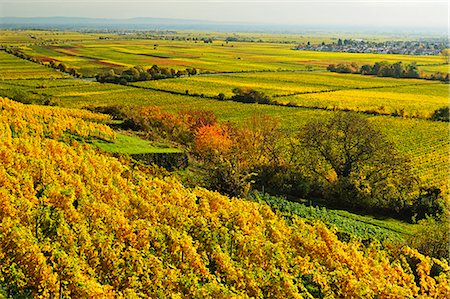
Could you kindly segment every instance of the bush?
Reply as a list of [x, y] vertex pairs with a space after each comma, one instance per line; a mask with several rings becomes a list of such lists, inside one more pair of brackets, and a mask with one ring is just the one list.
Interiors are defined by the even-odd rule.
[[436, 110], [431, 117], [432, 120], [439, 121], [449, 122], [450, 120], [449, 109], [448, 105], [447, 107], [443, 107]]
[[450, 233], [450, 223], [448, 215], [444, 215], [436, 219], [430, 216], [423, 220], [419, 221], [420, 227], [407, 241], [409, 246], [415, 248], [421, 253], [435, 258], [450, 260], [449, 251]]
[[419, 198], [416, 200], [410, 208], [411, 212], [411, 216], [418, 220], [426, 218], [428, 216], [435, 216], [439, 217], [444, 214], [445, 208], [443, 201], [441, 197], [441, 190], [438, 188], [422, 188]]
[[220, 100], [222, 101], [225, 100], [225, 96], [224, 93], [219, 93], [217, 97], [219, 101]]
[[231, 99], [234, 101], [246, 103], [251, 103], [268, 104], [272, 103], [272, 101], [269, 96], [268, 96], [263, 93], [250, 88], [236, 88], [232, 90], [234, 94]]
[[172, 69], [161, 67], [156, 66], [158, 65], [153, 65], [150, 69], [145, 69], [141, 66], [135, 66], [124, 71], [120, 74], [115, 73], [115, 71], [111, 70], [105, 73], [101, 73], [96, 75], [96, 81], [103, 83], [110, 83], [126, 85], [129, 82], [145, 81], [150, 80], [155, 80], [178, 77], [185, 75], [194, 75], [198, 74], [197, 69], [193, 68], [188, 68], [190, 69], [176, 71]]

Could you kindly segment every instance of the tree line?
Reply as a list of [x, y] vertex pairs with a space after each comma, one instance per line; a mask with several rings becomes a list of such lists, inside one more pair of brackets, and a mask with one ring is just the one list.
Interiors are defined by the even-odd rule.
[[53, 59], [48, 62], [45, 62], [42, 60], [32, 56], [24, 53], [18, 49], [16, 48], [7, 48], [4, 50], [8, 53], [25, 60], [43, 65], [44, 66], [50, 67], [59, 71], [70, 74], [70, 75], [81, 79], [82, 75], [79, 71], [72, 67], [69, 67], [65, 64], [61, 62], [59, 63]]
[[98, 74], [96, 76], [96, 81], [103, 83], [112, 83], [125, 85], [131, 82], [165, 79], [168, 78], [173, 78], [185, 76], [190, 76], [195, 75], [199, 73], [196, 68], [187, 68], [184, 70], [176, 70], [172, 68], [161, 67], [154, 65], [150, 68], [146, 69], [141, 66], [135, 66], [124, 71], [120, 73], [118, 73], [113, 69], [107, 72]]
[[361, 66], [355, 62], [349, 63], [334, 64], [330, 64], [327, 68], [328, 71], [340, 73], [347, 73], [367, 75], [374, 75], [382, 77], [405, 78], [416, 78], [421, 79], [436, 80], [448, 83], [449, 81], [449, 74], [445, 74], [440, 72], [434, 73], [430, 75], [426, 75], [419, 71], [415, 62], [407, 64], [402, 62], [398, 62], [391, 64], [382, 60], [381, 62], [377, 62], [372, 65], [370, 64], [365, 64]]

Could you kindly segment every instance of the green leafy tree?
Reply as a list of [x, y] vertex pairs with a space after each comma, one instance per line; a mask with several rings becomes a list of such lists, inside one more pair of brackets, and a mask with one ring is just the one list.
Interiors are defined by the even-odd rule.
[[270, 104], [271, 102], [271, 98], [262, 92], [257, 91], [251, 88], [234, 88], [233, 91], [234, 94], [231, 99], [234, 101], [247, 103], [251, 103]]
[[450, 49], [448, 48], [444, 49], [440, 53], [443, 58], [443, 60], [445, 64], [449, 64], [450, 60]]
[[443, 107], [438, 109], [434, 111], [433, 115], [431, 117], [432, 120], [439, 121], [444, 121], [449, 122], [450, 120], [449, 107], [447, 106], [448, 107]]
[[415, 62], [412, 63], [407, 65], [406, 68], [405, 73], [405, 77], [410, 78], [419, 78], [420, 76], [419, 69], [418, 71], [417, 66]]
[[397, 62], [392, 65], [392, 72], [393, 77], [397, 78], [401, 78], [404, 77], [404, 73], [405, 73], [404, 67], [402, 63], [403, 62]]
[[338, 204], [356, 208], [372, 209], [376, 207], [399, 211], [407, 205], [411, 205], [414, 197], [418, 192], [417, 181], [410, 172], [408, 160], [398, 154], [393, 144], [386, 139], [381, 132], [372, 126], [367, 119], [352, 113], [339, 113], [330, 119], [310, 122], [304, 128], [300, 136], [301, 144], [307, 151], [305, 159], [305, 164], [314, 178], [321, 182], [326, 191], [327, 198]]
[[360, 69], [360, 73], [364, 75], [368, 75], [373, 74], [372, 66], [368, 64], [363, 65]]

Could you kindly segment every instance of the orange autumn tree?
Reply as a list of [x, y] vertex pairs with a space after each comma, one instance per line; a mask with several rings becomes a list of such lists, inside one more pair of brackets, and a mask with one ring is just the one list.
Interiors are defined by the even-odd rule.
[[194, 147], [196, 155], [200, 157], [205, 161], [212, 162], [218, 159], [219, 160], [227, 159], [231, 152], [234, 145], [234, 143], [230, 134], [230, 128], [224, 125], [220, 126], [215, 124], [213, 125], [207, 125], [199, 127], [196, 132], [194, 143]]
[[207, 186], [211, 189], [233, 196], [245, 196], [250, 189], [251, 183], [251, 179], [254, 174], [250, 173], [246, 169], [242, 167], [242, 156], [239, 149], [239, 141], [236, 137], [236, 130], [226, 125], [206, 125], [197, 130], [194, 142], [194, 152], [196, 156], [204, 162], [204, 167], [208, 175], [206, 176]]

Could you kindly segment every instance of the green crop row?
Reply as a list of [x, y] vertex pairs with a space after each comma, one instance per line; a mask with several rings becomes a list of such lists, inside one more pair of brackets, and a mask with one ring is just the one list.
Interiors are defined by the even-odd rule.
[[337, 235], [347, 239], [353, 237], [363, 240], [394, 241], [401, 241], [405, 238], [414, 233], [415, 225], [405, 223], [397, 220], [389, 219], [377, 219], [371, 216], [362, 216], [345, 211], [328, 209], [323, 207], [314, 206], [310, 206], [306, 204], [297, 202], [293, 202], [281, 197], [272, 196], [258, 192], [253, 192], [249, 198], [253, 201], [266, 203], [272, 208], [278, 211], [284, 216], [295, 215], [310, 221], [320, 221], [336, 230]]

